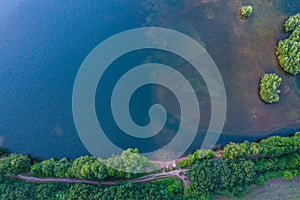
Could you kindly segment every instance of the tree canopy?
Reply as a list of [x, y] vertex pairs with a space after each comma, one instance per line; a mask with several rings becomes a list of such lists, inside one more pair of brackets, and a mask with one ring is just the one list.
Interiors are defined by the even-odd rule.
[[147, 158], [147, 157], [140, 155], [138, 149], [132, 149], [130, 148], [124, 151], [123, 151], [121, 155], [114, 155], [110, 158], [102, 161], [107, 165], [108, 169], [108, 174], [113, 177], [122, 178], [131, 178], [135, 176], [136, 174], [140, 173], [144, 173], [147, 167], [149, 167], [149, 162]]
[[280, 90], [277, 88], [279, 88], [281, 84], [282, 78], [280, 77], [274, 73], [270, 73], [268, 74], [264, 74], [261, 78], [259, 86], [259, 93], [260, 97], [264, 102], [269, 103], [275, 103], [279, 101], [280, 99]]
[[252, 10], [253, 10], [252, 6], [242, 6], [241, 10], [240, 11], [242, 16], [246, 18], [250, 17], [251, 13], [252, 15]]
[[296, 75], [300, 73], [300, 13], [297, 14], [292, 16], [285, 22], [284, 27], [285, 31], [290, 33], [290, 35], [285, 39], [278, 42], [276, 54], [279, 62], [279, 63], [283, 69], [287, 72], [291, 74]]
[[188, 175], [191, 180], [187, 193], [187, 198], [203, 199], [207, 200], [212, 198], [212, 194], [218, 194], [234, 196], [239, 196], [247, 191], [247, 186], [253, 181], [255, 174], [254, 167], [254, 163], [250, 161], [244, 160], [228, 160], [218, 159], [216, 160], [206, 160], [202, 161], [195, 165], [188, 171]]

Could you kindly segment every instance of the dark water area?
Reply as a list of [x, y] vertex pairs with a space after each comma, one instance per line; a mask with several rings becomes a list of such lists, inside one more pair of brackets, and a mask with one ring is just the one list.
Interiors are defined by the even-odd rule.
[[298, 75], [295, 80], [295, 86], [298, 93], [300, 96], [300, 76]]
[[[174, 122], [168, 125], [168, 131], [163, 129], [153, 137], [147, 138], [139, 138], [130, 136], [120, 129], [114, 120], [110, 107], [111, 97], [114, 87], [120, 78], [131, 69], [137, 66], [151, 62], [152, 63], [159, 63], [174, 67], [176, 69], [180, 68], [174, 64], [175, 59], [177, 64], [184, 62], [184, 61], [175, 55], [165, 51], [155, 50], [137, 50], [119, 57], [116, 61], [111, 64], [100, 80], [96, 95], [96, 110], [101, 112], [97, 112], [98, 120], [105, 133], [115, 133], [105, 135], [115, 144], [123, 149], [131, 148], [133, 145], [144, 153], [154, 151], [158, 148], [161, 148], [168, 144], [175, 136], [178, 130], [180, 121], [177, 121], [176, 116], [181, 114], [180, 110], [180, 106], [178, 101], [173, 93], [163, 86], [156, 84], [149, 84], [139, 88], [132, 95], [129, 107], [130, 113], [135, 123], [141, 126], [145, 126], [150, 123], [150, 119], [148, 113], [151, 106], [157, 103], [165, 107], [169, 105], [175, 105], [172, 108], [172, 113], [169, 113], [167, 117], [167, 121], [172, 121]], [[157, 91], [164, 91], [165, 93], [164, 98], [167, 99], [167, 102], [158, 101], [153, 94], [157, 93]], [[169, 59], [165, 59], [166, 56]], [[168, 61], [173, 60], [173, 62]]]
[[6, 10], [5, 14], [0, 16], [0, 124], [1, 146], [13, 152], [28, 153], [43, 157], [76, 157], [80, 155], [89, 154], [81, 143], [74, 125], [72, 113], [72, 88], [76, 74], [83, 60], [90, 51], [103, 40], [117, 33], [143, 25], [146, 12], [137, 1], [114, 1], [108, 0], [88, 2], [84, 1], [75, 1], [71, 3], [67, 1], [47, 1], [26, 0], [22, 1], [1, 1], [1, 10]]
[[[288, 36], [282, 32], [282, 25], [288, 16], [300, 11], [299, 1], [295, 0], [254, 1], [192, 0], [188, 1], [174, 0], [151, 1], [125, 0], [79, 1], [67, 1], [5, 0], [0, 3], [0, 146], [12, 152], [25, 153], [43, 158], [56, 157], [77, 157], [88, 153], [78, 136], [73, 120], [72, 111], [72, 89], [77, 72], [83, 60], [94, 47], [110, 36], [129, 29], [147, 26], [155, 26], [169, 28], [185, 33], [203, 45], [216, 63], [223, 77], [227, 93], [228, 109], [224, 131], [217, 144], [224, 144], [230, 141], [240, 142], [244, 140], [253, 141], [273, 134], [287, 135], [300, 127], [300, 77], [289, 77], [277, 67], [275, 52], [277, 41]], [[174, 137], [179, 123], [177, 116], [180, 112], [176, 98], [164, 87], [147, 85], [135, 92], [129, 108], [136, 111], [131, 115], [137, 124], [144, 125], [149, 122], [148, 107], [158, 102], [169, 106], [168, 125], [165, 139], [155, 138], [145, 143], [133, 140], [135, 138], [120, 139], [121, 132], [112, 121], [110, 110], [110, 94], [115, 83], [121, 75], [134, 66], [149, 62], [149, 52], [153, 55], [151, 61], [170, 65], [184, 74], [188, 71], [187, 79], [198, 88], [197, 92], [201, 113], [200, 130], [208, 127], [210, 116], [210, 101], [204, 81], [201, 77], [191, 75], [189, 63], [164, 52], [152, 51], [146, 52], [140, 51], [117, 60], [106, 73], [102, 80], [108, 87], [97, 89], [96, 100], [96, 107], [98, 118], [108, 131], [114, 134], [109, 138], [124, 148], [132, 147], [132, 144], [140, 144], [139, 148], [145, 152], [153, 150], [153, 142], [159, 147], [164, 145]], [[260, 100], [258, 94], [258, 83], [262, 74], [267, 72], [277, 72], [283, 79], [281, 100], [278, 104], [268, 105]], [[253, 15], [247, 20], [240, 20], [239, 9], [244, 4], [253, 5]], [[189, 151], [199, 148], [206, 131], [200, 131]], [[103, 113], [109, 113], [103, 117]]]

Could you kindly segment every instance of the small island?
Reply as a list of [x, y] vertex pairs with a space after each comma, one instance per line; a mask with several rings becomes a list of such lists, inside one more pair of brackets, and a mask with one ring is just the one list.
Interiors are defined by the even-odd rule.
[[[289, 37], [285, 39], [278, 42], [276, 53], [277, 58], [280, 65], [284, 71], [290, 74], [294, 75], [298, 75], [300, 72], [300, 13], [292, 16], [288, 18], [284, 25], [284, 30], [288, 33], [290, 33]], [[280, 99], [280, 91], [278, 88], [280, 87], [282, 79], [274, 73], [264, 74], [261, 79], [259, 85], [259, 94], [261, 99], [265, 102], [270, 104], [273, 103], [277, 103]]]
[[285, 31], [290, 33], [289, 37], [283, 40], [279, 41], [276, 53], [279, 63], [283, 69], [285, 71], [293, 75], [296, 75], [300, 73], [300, 13], [297, 14], [292, 16], [286, 21], [284, 25], [284, 29]]
[[253, 8], [251, 7], [253, 6], [243, 6], [240, 11], [241, 14], [243, 18], [249, 18], [252, 13]]
[[277, 75], [274, 73], [270, 73], [268, 74], [264, 74], [261, 79], [260, 81], [259, 88], [259, 93], [260, 97], [264, 102], [269, 103], [277, 103], [280, 99], [280, 91], [278, 88], [280, 87], [282, 79]]

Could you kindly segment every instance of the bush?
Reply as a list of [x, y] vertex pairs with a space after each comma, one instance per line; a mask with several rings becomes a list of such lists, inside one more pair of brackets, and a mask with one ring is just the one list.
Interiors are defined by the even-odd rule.
[[[249, 143], [248, 141], [239, 144], [235, 143], [230, 143], [225, 146], [222, 153], [223, 158], [230, 159], [255, 157], [259, 156], [266, 157], [279, 157], [290, 154], [296, 153], [300, 151], [300, 132], [296, 132], [293, 137], [286, 137], [274, 136], [263, 139], [259, 142], [255, 142]], [[298, 159], [300, 164], [300, 154], [299, 157], [293, 157], [294, 164]]]
[[53, 171], [55, 177], [60, 177], [62, 178], [67, 176], [71, 173], [69, 171], [72, 165], [72, 162], [66, 158], [63, 158], [61, 159], [55, 163]]
[[298, 136], [288, 137], [273, 136], [266, 139], [263, 139], [259, 144], [261, 151], [261, 155], [266, 156], [275, 157], [279, 157], [299, 151], [300, 147], [300, 139]]
[[103, 163], [99, 161], [96, 157], [90, 156], [82, 156], [72, 161], [72, 166], [68, 169], [63, 170], [69, 172], [69, 176], [80, 179], [99, 180], [103, 180], [108, 176], [107, 173], [107, 169]]
[[223, 157], [226, 158], [232, 159], [240, 157], [248, 156], [249, 152], [249, 144], [245, 142], [240, 144], [232, 143], [232, 142], [228, 144], [224, 147], [222, 154]]
[[7, 174], [9, 175], [14, 174], [18, 174], [26, 172], [28, 172], [30, 168], [31, 159], [27, 156], [19, 154], [12, 154], [8, 156], [0, 159], [0, 175], [4, 175]]
[[102, 160], [105, 165], [107, 166], [109, 175], [116, 178], [131, 178], [135, 177], [140, 173], [144, 173], [145, 169], [146, 169], [151, 166], [150, 165], [147, 157], [140, 155], [138, 149], [132, 149], [130, 148], [124, 151], [123, 151], [121, 155], [114, 155], [106, 160]]
[[260, 97], [264, 102], [269, 103], [275, 103], [279, 101], [280, 99], [280, 91], [278, 88], [280, 87], [282, 79], [277, 75], [275, 73], [271, 73], [269, 74], [265, 74], [261, 77], [259, 88], [260, 86], [259, 93]]
[[279, 42], [277, 46], [277, 50], [276, 53], [279, 63], [283, 69], [287, 72], [291, 74], [296, 75], [300, 73], [300, 12], [299, 14], [292, 16], [285, 22], [284, 27], [286, 32], [291, 32], [291, 33], [288, 38], [280, 41]]
[[191, 181], [189, 188], [186, 192], [187, 197], [191, 198], [195, 197], [195, 194], [204, 198], [202, 199], [211, 199], [211, 194], [217, 194], [233, 196], [239, 196], [247, 191], [247, 186], [253, 182], [256, 174], [254, 170], [254, 163], [249, 160], [241, 160], [243, 159], [235, 160], [218, 159], [214, 160], [204, 160], [195, 164], [192, 168], [188, 170], [188, 176]]
[[300, 23], [300, 13], [297, 14], [290, 17], [289, 18], [285, 23], [284, 26], [286, 32], [290, 32], [296, 30], [298, 27], [299, 29]]
[[283, 172], [283, 178], [290, 180], [293, 179], [293, 173], [290, 171], [287, 170]]
[[252, 15], [252, 9], [253, 11], [252, 6], [243, 6], [240, 11], [242, 16], [246, 18], [250, 17], [251, 13]]

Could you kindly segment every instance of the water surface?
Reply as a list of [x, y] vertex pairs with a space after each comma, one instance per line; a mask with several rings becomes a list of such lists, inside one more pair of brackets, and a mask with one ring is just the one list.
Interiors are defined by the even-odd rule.
[[[72, 88], [77, 71], [86, 55], [100, 42], [117, 33], [133, 28], [147, 26], [156, 26], [170, 28], [183, 32], [202, 44], [215, 61], [224, 79], [228, 100], [228, 112], [223, 134], [218, 143], [222, 144], [230, 140], [237, 141], [258, 139], [275, 133], [287, 134], [300, 127], [300, 98], [296, 86], [300, 79], [285, 74], [278, 65], [275, 55], [275, 50], [278, 40], [287, 37], [282, 31], [282, 25], [289, 15], [299, 12], [299, 2], [294, 0], [285, 0], [265, 1], [261, 0], [247, 1], [253, 8], [253, 15], [247, 20], [240, 20], [239, 9], [243, 2], [239, 0], [230, 1], [214, 0], [169, 1], [105, 0], [98, 2], [75, 1], [71, 4], [66, 1], [57, 2], [28, 0], [5, 1], [1, 1], [0, 28], [0, 137], [1, 146], [13, 152], [27, 153], [45, 158], [52, 157], [75, 157], [88, 153], [80, 141], [73, 122], [71, 106]], [[191, 66], [183, 60], [165, 52], [155, 51], [144, 52], [140, 51], [116, 61], [102, 80], [108, 87], [97, 89], [96, 104], [98, 119], [104, 113], [109, 113], [109, 95], [115, 81], [127, 70], [138, 64], [154, 61], [170, 65], [187, 76], [189, 80], [196, 90], [201, 110], [201, 118], [198, 137], [192, 148], [199, 148], [210, 118], [210, 100], [203, 79], [192, 72]], [[138, 124], [145, 125], [148, 121], [147, 108], [154, 103], [159, 102], [168, 106], [170, 111], [164, 140], [157, 138], [150, 142], [140, 145], [141, 151], [151, 151], [154, 145], [160, 146], [173, 137], [178, 127], [178, 103], [167, 89], [159, 86], [146, 86], [135, 93], [131, 106], [133, 117]], [[258, 83], [262, 74], [267, 72], [277, 72], [283, 79], [281, 100], [278, 104], [270, 105], [263, 103], [258, 97]], [[103, 122], [114, 140], [125, 148], [132, 147], [131, 143], [122, 142], [119, 137], [120, 131], [107, 116]]]

